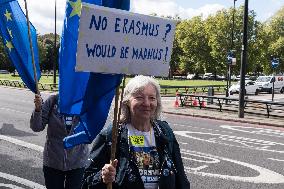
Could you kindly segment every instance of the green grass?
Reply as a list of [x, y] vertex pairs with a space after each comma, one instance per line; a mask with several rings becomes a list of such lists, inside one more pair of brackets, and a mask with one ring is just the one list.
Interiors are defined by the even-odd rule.
[[[221, 81], [203, 80], [169, 80], [157, 79], [160, 85], [177, 86], [197, 86], [216, 85], [226, 85], [226, 81]], [[15, 80], [21, 81], [21, 78], [17, 75], [13, 76], [13, 74], [0, 74], [0, 79]], [[53, 83], [53, 76], [49, 76], [43, 75], [40, 80], [39, 82], [43, 84], [48, 84]], [[130, 79], [130, 78], [126, 78], [126, 84]], [[58, 76], [56, 80], [58, 84], [59, 79]]]
[[226, 85], [226, 81], [220, 81], [204, 80], [162, 80], [160, 79], [158, 80], [160, 85], [178, 86], [198, 86], [215, 85]]
[[[197, 93], [202, 93], [207, 92], [208, 88], [207, 87], [189, 88], [188, 87], [202, 86], [219, 85], [224, 86], [226, 85], [226, 81], [222, 81], [202, 80], [171, 80], [157, 79], [160, 85], [165, 86], [173, 86], [173, 88], [168, 88], [162, 87], [161, 89], [161, 93], [165, 95], [175, 95], [177, 89], [180, 93], [185, 93], [187, 92], [192, 93], [199, 92]], [[42, 75], [40, 80], [39, 83], [39, 89], [42, 90], [58, 90], [58, 85], [54, 88], [52, 84], [53, 84], [53, 76], [50, 76]], [[8, 74], [0, 74], [0, 79], [21, 81], [21, 79], [18, 75]], [[218, 89], [218, 92], [224, 93], [225, 89], [224, 87], [218, 87], [214, 90]], [[126, 78], [126, 84], [130, 79], [132, 78]], [[57, 76], [56, 83], [58, 84], [59, 79]]]
[[[14, 76], [13, 74], [0, 74], [0, 79], [14, 80], [21, 81], [21, 78], [17, 75]], [[44, 84], [48, 84], [53, 83], [53, 76], [48, 76], [48, 77], [44, 75], [45, 76], [41, 76], [41, 78], [39, 82], [40, 83]], [[56, 83], [58, 83], [58, 79], [59, 80], [57, 76]]]
[[[157, 79], [160, 85], [175, 86], [199, 86], [216, 85], [226, 85], [226, 81], [221, 81], [205, 80], [173, 80]], [[126, 78], [126, 84], [130, 79], [132, 78]]]

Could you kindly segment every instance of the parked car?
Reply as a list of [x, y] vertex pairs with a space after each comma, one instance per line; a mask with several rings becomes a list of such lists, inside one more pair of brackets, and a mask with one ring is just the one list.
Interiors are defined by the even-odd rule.
[[203, 79], [203, 74], [188, 74], [187, 77], [187, 79], [192, 80], [196, 80]]
[[274, 90], [279, 90], [281, 94], [282, 93], [284, 92], [284, 76], [259, 76], [256, 81], [256, 84], [259, 86], [260, 90], [260, 91], [267, 92], [271, 94], [272, 92], [273, 84], [274, 82]]
[[207, 80], [208, 79], [212, 76], [214, 75], [211, 73], [205, 73], [202, 78], [203, 79]]
[[[255, 81], [249, 80], [245, 80], [245, 94], [253, 94], [258, 95], [260, 91], [260, 90], [258, 86], [259, 85], [256, 85]], [[229, 89], [229, 94], [232, 95], [236, 93], [237, 94], [239, 93], [240, 89], [240, 81], [236, 82], [238, 83], [232, 85]]]
[[194, 79], [195, 74], [188, 74], [187, 77], [187, 79]]

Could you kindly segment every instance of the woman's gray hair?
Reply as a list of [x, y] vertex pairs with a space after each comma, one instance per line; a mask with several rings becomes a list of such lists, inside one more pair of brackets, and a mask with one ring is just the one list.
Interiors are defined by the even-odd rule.
[[159, 83], [152, 77], [148, 76], [139, 75], [137, 76], [136, 76], [130, 80], [129, 81], [125, 87], [124, 92], [123, 99], [121, 107], [121, 120], [120, 118], [121, 123], [129, 123], [130, 121], [130, 110], [128, 105], [131, 97], [138, 92], [144, 90], [144, 87], [150, 84], [151, 85], [155, 88], [156, 92], [157, 105], [155, 113], [153, 117], [151, 118], [152, 120], [159, 119], [160, 117], [161, 112], [162, 108], [161, 102], [160, 87]]

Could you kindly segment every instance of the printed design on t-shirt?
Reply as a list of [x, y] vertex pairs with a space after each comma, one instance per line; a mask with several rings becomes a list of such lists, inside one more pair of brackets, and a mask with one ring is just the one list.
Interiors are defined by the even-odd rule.
[[159, 158], [158, 153], [156, 147], [140, 147], [132, 146], [131, 145], [130, 150], [136, 162], [137, 167], [138, 165], [139, 172], [143, 182], [144, 182], [144, 185], [151, 184], [149, 185], [158, 183], [159, 173]]

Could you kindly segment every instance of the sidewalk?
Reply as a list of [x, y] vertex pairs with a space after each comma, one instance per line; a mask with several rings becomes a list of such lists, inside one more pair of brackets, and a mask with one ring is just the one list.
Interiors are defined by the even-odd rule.
[[196, 107], [174, 107], [174, 101], [162, 101], [163, 111], [165, 113], [178, 115], [182, 115], [196, 117], [212, 119], [219, 120], [231, 121], [236, 122], [253, 124], [269, 126], [284, 127], [284, 120], [280, 118], [274, 117], [267, 118], [267, 117], [249, 114], [245, 113], [244, 118], [238, 118], [238, 112], [221, 112], [217, 110], [213, 109], [200, 109]]

